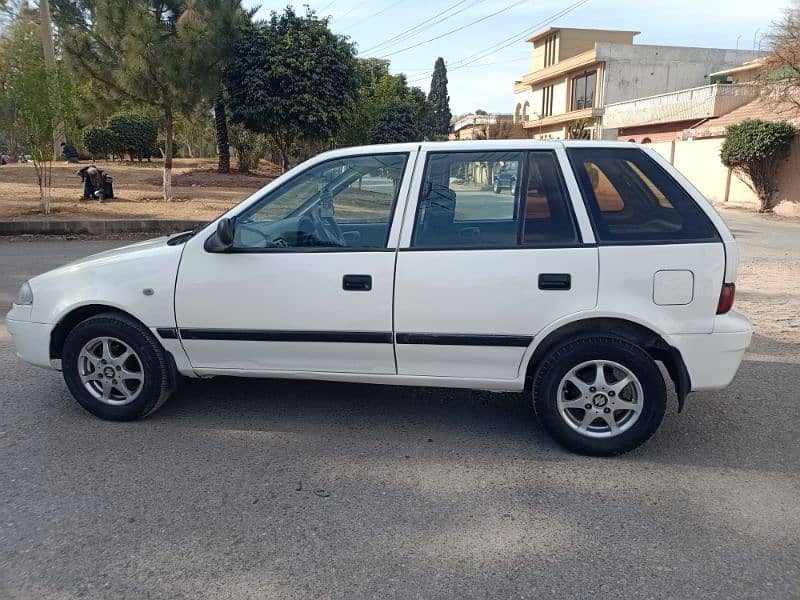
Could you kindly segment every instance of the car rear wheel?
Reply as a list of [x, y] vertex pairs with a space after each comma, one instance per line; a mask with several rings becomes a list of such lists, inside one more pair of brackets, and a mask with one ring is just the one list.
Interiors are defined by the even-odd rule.
[[101, 419], [121, 421], [133, 420], [151, 414], [164, 403], [174, 389], [175, 376], [168, 355], [147, 328], [130, 318], [114, 313], [107, 313], [88, 318], [73, 328], [66, 338], [62, 354], [62, 366], [64, 379], [72, 395], [83, 408]]
[[561, 444], [568, 449], [582, 454], [604, 456], [620, 454], [636, 448], [652, 436], [662, 421], [666, 408], [666, 387], [658, 366], [643, 349], [623, 339], [612, 336], [592, 336], [572, 340], [555, 349], [539, 368], [534, 381], [534, 407], [545, 428]]

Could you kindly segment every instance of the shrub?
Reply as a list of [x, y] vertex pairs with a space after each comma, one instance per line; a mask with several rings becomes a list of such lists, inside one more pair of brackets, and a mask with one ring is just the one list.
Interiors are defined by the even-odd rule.
[[759, 212], [770, 211], [773, 207], [773, 196], [776, 191], [775, 180], [780, 163], [788, 158], [792, 140], [797, 133], [795, 128], [789, 123], [750, 119], [726, 128], [726, 138], [722, 146], [720, 154], [722, 163], [729, 168], [757, 194], [760, 202]]
[[119, 139], [115, 132], [108, 128], [102, 127], [89, 126], [83, 129], [83, 139], [84, 145], [93, 158], [101, 157], [105, 158], [116, 153], [119, 146]]
[[257, 133], [247, 129], [241, 125], [237, 124], [230, 127], [230, 142], [234, 146], [236, 153], [238, 170], [245, 173], [250, 171], [258, 166], [260, 158], [264, 157], [269, 148], [269, 141], [264, 134]]
[[149, 159], [155, 148], [158, 132], [158, 126], [153, 118], [141, 112], [135, 111], [125, 111], [113, 115], [108, 122], [108, 128], [118, 137], [120, 149], [128, 154], [131, 160], [145, 158]]

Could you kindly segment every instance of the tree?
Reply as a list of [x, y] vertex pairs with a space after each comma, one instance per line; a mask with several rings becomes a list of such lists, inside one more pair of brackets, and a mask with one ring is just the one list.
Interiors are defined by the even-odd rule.
[[[172, 200], [171, 178], [175, 119], [179, 112], [188, 113], [203, 97], [198, 93], [198, 83], [205, 75], [206, 65], [200, 64], [195, 20], [180, 20], [190, 0], [90, 0], [88, 9], [86, 0], [59, 0], [60, 4], [72, 5], [71, 10], [60, 11], [60, 15], [71, 15], [72, 21], [68, 19], [59, 24], [64, 47], [81, 74], [98, 82], [105, 92], [131, 104], [154, 107], [160, 112], [164, 136], [163, 195], [165, 200]], [[207, 17], [218, 0], [198, 0], [191, 2], [192, 7]], [[214, 44], [217, 40], [207, 39], [207, 43]]]
[[376, 144], [410, 142], [419, 140], [420, 133], [417, 127], [415, 111], [412, 105], [406, 103], [387, 107], [373, 124], [368, 132], [368, 143]]
[[198, 88], [213, 100], [213, 107], [218, 155], [218, 172], [227, 173], [230, 169], [230, 148], [223, 79], [224, 71], [233, 56], [237, 41], [249, 25], [256, 10], [247, 11], [242, 8], [240, 0], [187, 0], [187, 7], [181, 17], [192, 59], [196, 66], [193, 70], [198, 73]]
[[298, 141], [320, 142], [332, 138], [340, 129], [356, 98], [359, 83], [353, 46], [346, 39], [331, 32], [326, 19], [320, 19], [309, 9], [304, 16], [297, 16], [291, 7], [280, 14], [273, 12], [269, 21], [250, 27], [236, 44], [232, 58], [225, 73], [225, 83], [229, 93], [232, 120], [253, 131], [265, 133], [273, 138], [279, 151], [283, 168], [289, 168], [292, 149]]
[[[379, 143], [375, 139], [405, 141], [416, 141], [430, 135], [432, 108], [423, 91], [417, 87], [408, 88], [405, 74], [390, 75], [388, 60], [370, 58], [358, 60], [358, 67], [360, 83], [356, 101], [336, 141], [340, 145], [356, 145], [368, 143]], [[393, 136], [385, 136], [377, 133], [377, 122], [386, 122], [387, 113], [396, 112], [404, 117], [410, 110], [414, 123], [397, 129], [392, 125]]]
[[772, 51], [765, 61], [763, 70], [758, 79], [778, 96], [793, 103], [800, 109], [800, 2], [795, 2], [794, 7], [787, 9], [781, 19], [775, 23], [768, 38]]
[[20, 17], [11, 26], [0, 46], [0, 63], [2, 70], [0, 77], [0, 88], [2, 128], [10, 132], [20, 150], [31, 155], [39, 188], [42, 213], [50, 214], [53, 150], [53, 140], [60, 124], [74, 117], [76, 111], [72, 102], [74, 83], [60, 64], [51, 68], [46, 65], [38, 24], [28, 17]]
[[428, 95], [428, 100], [432, 106], [432, 134], [437, 137], [444, 138], [448, 135], [451, 120], [452, 116], [449, 105], [449, 97], [447, 87], [448, 82], [447, 71], [443, 58], [439, 56], [436, 60], [432, 77], [430, 91]]
[[780, 164], [787, 159], [790, 153], [792, 141], [797, 132], [793, 126], [784, 122], [773, 122], [754, 119], [750, 119], [726, 128], [726, 138], [721, 149], [721, 162], [729, 168], [757, 194], [760, 201], [760, 212], [771, 211], [774, 205], [773, 196], [776, 191], [775, 180]]

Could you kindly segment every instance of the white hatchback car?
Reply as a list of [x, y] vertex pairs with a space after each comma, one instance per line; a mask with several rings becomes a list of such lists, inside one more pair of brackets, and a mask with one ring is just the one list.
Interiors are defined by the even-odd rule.
[[[174, 390], [180, 375], [191, 377], [222, 375], [315, 379], [402, 385], [456, 387], [532, 393], [535, 409], [547, 430], [565, 447], [585, 454], [606, 455], [627, 451], [647, 441], [662, 421], [668, 399], [660, 362], [673, 382], [680, 408], [690, 391], [724, 388], [733, 378], [752, 336], [748, 319], [732, 311], [738, 254], [734, 237], [705, 198], [653, 150], [626, 143], [514, 141], [402, 144], [344, 149], [322, 154], [293, 169], [202, 229], [98, 254], [34, 278], [24, 285], [6, 321], [21, 358], [37, 365], [62, 369], [68, 389], [84, 408], [103, 419], [132, 420], [153, 413]], [[513, 172], [514, 186], [497, 185], [497, 174]]]

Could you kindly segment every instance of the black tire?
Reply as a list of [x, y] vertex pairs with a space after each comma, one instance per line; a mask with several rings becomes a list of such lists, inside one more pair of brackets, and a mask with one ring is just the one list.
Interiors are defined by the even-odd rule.
[[[62, 354], [62, 369], [65, 382], [72, 395], [85, 410], [102, 419], [116, 421], [130, 421], [150, 415], [162, 405], [175, 389], [177, 377], [171, 358], [147, 328], [133, 319], [119, 313], [104, 313], [89, 318], [75, 326], [66, 337]], [[122, 405], [110, 405], [93, 396], [84, 386], [79, 371], [79, 356], [85, 345], [95, 338], [105, 336], [115, 338], [127, 344], [136, 354], [141, 364], [143, 379], [138, 395], [130, 403]]]
[[[556, 348], [543, 362], [536, 372], [533, 385], [534, 408], [544, 427], [560, 445], [576, 453], [593, 456], [610, 456], [625, 453], [641, 445], [651, 437], [662, 422], [666, 409], [666, 388], [663, 376], [654, 360], [640, 347], [616, 336], [599, 335], [575, 338]], [[613, 361], [631, 372], [639, 381], [644, 395], [638, 419], [626, 430], [612, 437], [603, 438], [589, 437], [573, 429], [560, 414], [558, 407], [558, 392], [561, 381], [572, 370], [587, 361]]]

